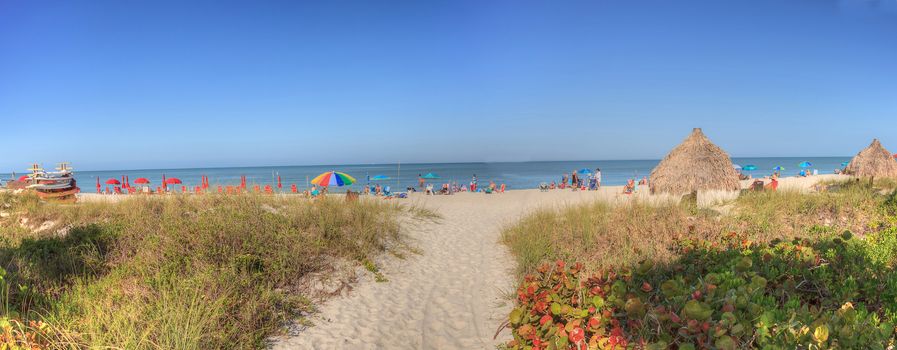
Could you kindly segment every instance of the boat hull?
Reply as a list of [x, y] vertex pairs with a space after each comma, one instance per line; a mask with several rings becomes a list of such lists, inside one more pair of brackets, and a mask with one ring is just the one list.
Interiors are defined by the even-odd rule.
[[76, 187], [66, 189], [53, 191], [35, 191], [35, 192], [39, 198], [46, 200], [63, 201], [70, 200], [74, 201], [76, 194], [80, 192], [80, 188]]

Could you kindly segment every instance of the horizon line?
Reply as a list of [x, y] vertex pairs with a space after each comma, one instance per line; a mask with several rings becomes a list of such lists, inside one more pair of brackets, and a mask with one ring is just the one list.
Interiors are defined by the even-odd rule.
[[[399, 162], [381, 163], [359, 163], [337, 164], [310, 164], [300, 165], [296, 164], [286, 165], [255, 165], [233, 166], [180, 167], [156, 168], [117, 169], [82, 170], [86, 172], [134, 171], [167, 170], [186, 170], [209, 169], [230, 169], [292, 167], [316, 167], [339, 166], [360, 166], [383, 165], [398, 165], [402, 164], [411, 165], [444, 164], [490, 164], [513, 163], [565, 162], [605, 162], [628, 161], [659, 161], [664, 158], [643, 158], [641, 159], [586, 159], [564, 160], [537, 160], [515, 161], [462, 161], [440, 162], [415, 162], [403, 163]], [[730, 156], [729, 159], [738, 158], [799, 158], [803, 157], [808, 158], [852, 158], [852, 156]], [[10, 174], [13, 172], [6, 172], [5, 174]]]

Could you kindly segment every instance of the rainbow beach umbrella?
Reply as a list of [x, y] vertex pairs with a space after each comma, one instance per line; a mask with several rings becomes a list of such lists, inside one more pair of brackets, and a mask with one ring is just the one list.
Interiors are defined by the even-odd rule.
[[310, 181], [311, 183], [319, 186], [326, 187], [334, 185], [339, 186], [350, 185], [356, 182], [356, 179], [347, 174], [340, 172], [335, 171], [331, 171], [319, 175]]

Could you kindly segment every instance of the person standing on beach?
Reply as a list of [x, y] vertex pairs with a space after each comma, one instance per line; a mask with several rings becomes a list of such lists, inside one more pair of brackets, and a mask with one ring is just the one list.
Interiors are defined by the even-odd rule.
[[423, 188], [425, 184], [425, 180], [422, 176], [420, 173], [418, 179], [419, 187]]
[[574, 190], [578, 189], [579, 185], [579, 181], [578, 176], [576, 171], [573, 171], [571, 175], [571, 188], [572, 186]]
[[476, 192], [477, 184], [477, 178], [476, 174], [473, 174], [472, 179], [470, 184], [471, 190], [471, 192]]
[[602, 186], [601, 185], [601, 172], [600, 168], [596, 168], [595, 175], [597, 186], [598, 187]]
[[566, 173], [564, 173], [562, 177], [559, 185], [560, 189], [564, 189], [566, 187], [568, 180], [568, 174]]

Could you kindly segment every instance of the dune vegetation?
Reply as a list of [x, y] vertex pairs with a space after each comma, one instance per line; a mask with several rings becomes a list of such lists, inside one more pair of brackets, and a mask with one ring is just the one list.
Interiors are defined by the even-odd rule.
[[9, 345], [48, 348], [201, 349], [265, 347], [265, 339], [282, 328], [283, 324], [313, 309], [313, 292], [307, 289], [309, 276], [331, 272], [337, 260], [371, 267], [373, 258], [388, 251], [400, 256], [405, 249], [400, 228], [401, 217], [427, 215], [419, 209], [412, 210], [382, 202], [327, 199], [311, 201], [268, 196], [175, 196], [163, 199], [136, 198], [114, 203], [87, 203], [76, 205], [43, 204], [34, 197], [0, 193], [0, 238], [0, 265], [2, 269], [2, 342]]
[[825, 184], [827, 190], [819, 193], [779, 192], [745, 193], [732, 203], [708, 211], [686, 203], [654, 206], [636, 203], [614, 207], [600, 203], [536, 212], [504, 230], [503, 239], [517, 259], [522, 281], [516, 295], [516, 306], [508, 321], [515, 337], [507, 344], [511, 349], [621, 348], [677, 349], [796, 348], [889, 348], [895, 345], [894, 326], [897, 315], [897, 275], [893, 273], [897, 258], [897, 196], [887, 181], [884, 189], [863, 181]]
[[817, 193], [802, 193], [795, 191], [746, 192], [733, 202], [714, 210], [700, 209], [687, 201], [677, 204], [656, 205], [635, 201], [620, 205], [597, 202], [558, 209], [542, 209], [528, 215], [504, 230], [502, 240], [511, 250], [518, 262], [518, 271], [521, 275], [532, 272], [543, 262], [561, 260], [582, 262], [588, 270], [613, 266], [627, 266], [644, 259], [668, 261], [676, 257], [677, 242], [684, 239], [718, 241], [734, 233], [754, 241], [767, 242], [773, 239], [811, 238], [840, 233], [846, 230], [862, 235], [892, 224], [893, 217], [883, 209], [883, 203], [889, 198], [878, 185], [874, 187], [865, 182], [825, 184], [830, 190]]

